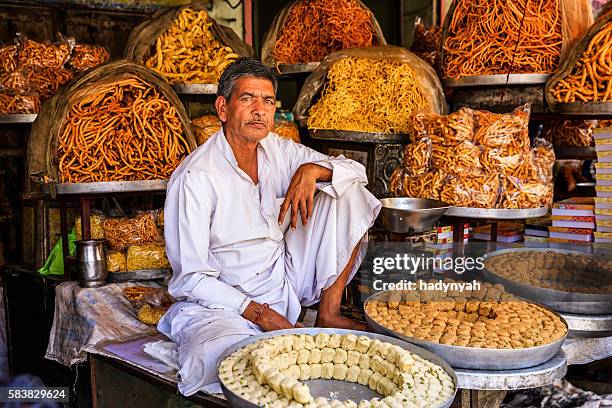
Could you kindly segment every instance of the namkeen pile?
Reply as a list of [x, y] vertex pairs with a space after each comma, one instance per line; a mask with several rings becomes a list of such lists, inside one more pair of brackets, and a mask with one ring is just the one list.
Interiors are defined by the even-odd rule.
[[181, 83], [217, 83], [221, 74], [225, 68], [238, 57], [230, 47], [226, 46], [216, 39], [211, 29], [213, 23], [205, 10], [196, 11], [185, 7], [177, 16], [172, 26], [156, 40], [154, 53], [145, 61], [145, 65], [155, 70], [161, 74], [172, 84]]
[[491, 257], [485, 261], [485, 267], [493, 273], [510, 280], [538, 287], [569, 292], [603, 294], [612, 293], [612, 261], [585, 255], [567, 254], [550, 251], [522, 251], [514, 253], [510, 252]]
[[368, 302], [365, 307], [367, 314], [378, 323], [398, 333], [425, 341], [448, 345], [482, 348], [507, 349], [518, 349], [538, 346], [555, 342], [567, 335], [567, 327], [555, 313], [537, 305], [512, 299], [511, 295], [506, 294], [500, 284], [475, 290], [452, 293], [428, 291], [395, 291], [383, 293], [384, 297]]
[[593, 36], [586, 49], [576, 61], [570, 73], [555, 83], [551, 88], [551, 92], [557, 102], [612, 102], [612, 20], [604, 25], [602, 29]]
[[60, 182], [84, 182], [144, 180], [167, 179], [181, 161], [191, 150], [183, 135], [183, 128], [176, 110], [155, 88], [134, 76], [129, 77], [101, 87], [72, 106], [59, 136], [58, 162]]
[[446, 77], [456, 78], [466, 76], [490, 75], [514, 73], [553, 73], [558, 69], [562, 45], [562, 15], [558, 0], [504, 0], [492, 2], [487, 0], [457, 0], [443, 44], [444, 52], [443, 70]]
[[[225, 386], [243, 398], [260, 406], [333, 407], [369, 407], [374, 406], [397, 407], [433, 407], [442, 405], [454, 394], [455, 386], [451, 377], [440, 367], [398, 346], [365, 336], [319, 333], [315, 335], [284, 335], [258, 341], [237, 351], [222, 361], [219, 367], [219, 378]], [[322, 397], [313, 399], [309, 387], [301, 381], [320, 378], [351, 382], [366, 385], [383, 396], [382, 400], [378, 398], [358, 402], [347, 400], [343, 402]]]
[[410, 131], [410, 114], [415, 110], [426, 108], [431, 109], [421, 90], [418, 77], [410, 64], [381, 59], [348, 57], [335, 61], [327, 74], [327, 80], [320, 100], [310, 108], [307, 126], [311, 129], [328, 129], [367, 132], [406, 133]]
[[377, 44], [372, 19], [372, 14], [361, 6], [357, 0], [299, 0], [292, 6], [275, 42], [273, 53], [274, 59], [277, 64], [292, 64], [314, 62], [318, 62], [331, 52], [349, 48], [358, 48], [369, 47]]

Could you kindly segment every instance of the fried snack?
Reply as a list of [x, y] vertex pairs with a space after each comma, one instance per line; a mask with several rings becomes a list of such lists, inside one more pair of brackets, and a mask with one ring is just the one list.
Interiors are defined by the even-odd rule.
[[503, 208], [513, 209], [538, 208], [552, 204], [552, 191], [547, 185], [535, 182], [523, 182], [519, 179], [514, 177], [501, 176], [502, 193], [501, 204]]
[[196, 135], [196, 139], [198, 146], [204, 143], [215, 133], [221, 129], [221, 123], [216, 115], [205, 115], [198, 118], [193, 119], [192, 122]]
[[190, 8], [185, 8], [178, 15], [173, 25], [156, 40], [155, 47], [155, 53], [145, 61], [145, 65], [162, 74], [171, 84], [186, 83], [217, 83], [221, 74], [226, 67], [239, 57], [230, 47], [225, 46], [216, 39], [211, 31], [212, 21], [205, 10], [195, 11]]
[[148, 325], [157, 325], [160, 319], [161, 319], [168, 309], [167, 307], [155, 307], [148, 304], [144, 304], [138, 309], [137, 316], [138, 320]]
[[411, 120], [414, 137], [430, 137], [434, 143], [445, 146], [452, 146], [465, 141], [473, 141], [474, 137], [474, 114], [472, 110], [467, 108], [461, 108], [458, 110], [448, 115], [441, 115], [430, 112], [417, 112], [412, 115]]
[[485, 111], [474, 111], [475, 124], [474, 137], [474, 141], [486, 148], [497, 148], [502, 149], [502, 156], [508, 156], [523, 153], [527, 153], [530, 147], [530, 143], [528, 127], [530, 111], [528, 104], [516, 109], [511, 114], [498, 114]]
[[392, 180], [392, 183], [402, 183], [394, 189], [400, 194], [395, 194], [398, 196], [403, 196], [419, 198], [436, 199], [440, 199], [440, 194], [447, 175], [446, 173], [440, 170], [436, 170], [425, 173], [421, 175], [413, 175], [409, 173], [403, 173], [400, 175], [395, 176], [397, 180]]
[[431, 108], [424, 97], [415, 73], [409, 64], [394, 62], [381, 59], [347, 57], [334, 62], [327, 75], [327, 81], [320, 100], [309, 109], [308, 127], [312, 129], [329, 129], [366, 132], [401, 133], [410, 133], [411, 127], [409, 118], [414, 109]]
[[105, 47], [101, 46], [82, 44], [76, 44], [73, 49], [72, 54], [68, 62], [71, 67], [78, 72], [83, 71], [104, 63], [109, 59], [110, 55], [108, 51]]
[[471, 76], [516, 73], [554, 73], [559, 65], [563, 37], [561, 25], [562, 17], [558, 0], [544, 0], [536, 2], [528, 0], [503, 0], [496, 2], [485, 0], [457, 0], [443, 44], [445, 55], [443, 63], [444, 76], [452, 78]]
[[156, 221], [157, 226], [163, 229], [164, 225], [164, 208], [160, 209], [157, 216]]
[[9, 73], [4, 74], [0, 79], [0, 84], [2, 88], [9, 89], [18, 93], [27, 94], [36, 94], [44, 100], [56, 93], [56, 92], [62, 84], [70, 80], [73, 76], [72, 72], [64, 68], [55, 69], [41, 67], [37, 68], [22, 68]]
[[165, 246], [156, 244], [145, 244], [141, 245], [132, 245], [127, 248], [127, 271], [131, 271], [157, 269], [166, 269], [170, 268], [170, 265], [166, 255]]
[[486, 208], [496, 208], [496, 204], [499, 196], [500, 181], [497, 172], [492, 174], [487, 174], [475, 175], [471, 174], [465, 175], [449, 176], [445, 182], [440, 193], [440, 199], [449, 204], [461, 207]]
[[15, 113], [26, 114], [37, 113], [40, 109], [40, 100], [38, 96], [34, 95], [21, 95], [10, 92], [2, 92], [0, 95], [0, 114], [10, 114]]
[[157, 290], [153, 287], [143, 286], [129, 286], [131, 287], [126, 287], [121, 290], [125, 298], [135, 305], [141, 302], [143, 296], [148, 293]]
[[543, 133], [544, 138], [555, 146], [564, 146], [585, 147], [594, 146], [593, 131], [597, 126], [597, 121], [587, 120], [567, 120], [565, 121], [557, 121], [547, 124]]
[[181, 161], [190, 151], [189, 145], [183, 136], [183, 129], [177, 111], [155, 88], [136, 77], [132, 76], [108, 85], [73, 105], [59, 137], [58, 158], [60, 181], [72, 183], [79, 182], [120, 181], [167, 179]]
[[448, 147], [435, 143], [432, 146], [432, 154], [431, 161], [432, 167], [442, 170], [447, 173], [456, 175], [469, 174], [480, 174], [484, 171], [480, 162], [480, 158], [482, 149], [471, 142], [466, 140], [454, 146]]
[[354, 0], [299, 0], [291, 8], [274, 46], [273, 56], [277, 64], [295, 64], [321, 61], [324, 57], [332, 52], [348, 48], [363, 48], [375, 45], [375, 33], [370, 12], [364, 9]]
[[612, 55], [610, 51], [612, 44], [612, 20], [604, 25], [598, 33], [593, 36], [587, 48], [577, 60], [571, 72], [564, 78], [560, 80], [550, 89], [555, 100], [559, 102], [607, 102], [612, 101]]
[[296, 143], [300, 143], [299, 129], [295, 123], [291, 121], [287, 120], [280, 120], [275, 122], [275, 126], [273, 132], [283, 138], [292, 140]]
[[415, 24], [414, 39], [412, 44], [410, 50], [429, 64], [435, 69], [437, 73], [441, 74], [440, 48], [441, 42], [441, 28], [437, 26], [426, 27], [420, 18], [418, 18]]
[[404, 167], [410, 170], [411, 173], [415, 175], [421, 175], [429, 171], [430, 163], [432, 153], [431, 138], [423, 138], [415, 143], [408, 144], [404, 149], [403, 162]]
[[6, 46], [0, 48], [0, 73], [5, 73], [14, 71], [17, 67], [17, 45], [10, 45]]
[[107, 268], [108, 272], [117, 273], [126, 272], [127, 268], [127, 261], [126, 254], [120, 251], [106, 250], [106, 260]]
[[42, 43], [28, 39], [23, 41], [18, 49], [18, 66], [23, 67], [39, 67], [55, 69], [62, 68], [70, 56], [71, 48], [67, 42], [62, 42], [58, 44]]
[[104, 234], [109, 244], [113, 249], [122, 250], [128, 246], [134, 244], [140, 244], [153, 242], [161, 240], [154, 217], [151, 213], [143, 213], [134, 217], [128, 218], [123, 217], [119, 218], [107, 218], [103, 223]]
[[[105, 234], [104, 230], [103, 225], [105, 218], [104, 216], [95, 214], [90, 216], [90, 231], [91, 239], [105, 239]], [[81, 241], [82, 237], [82, 230], [81, 217], [79, 214], [75, 219], [75, 225], [76, 239]]]

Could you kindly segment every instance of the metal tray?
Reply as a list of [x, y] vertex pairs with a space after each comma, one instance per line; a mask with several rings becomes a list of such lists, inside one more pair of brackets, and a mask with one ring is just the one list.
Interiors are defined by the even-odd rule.
[[304, 73], [309, 73], [314, 71], [320, 64], [320, 62], [308, 62], [310, 63], [290, 64], [279, 64], [276, 68], [277, 72], [281, 75], [299, 74]]
[[127, 181], [105, 182], [68, 183], [48, 184], [44, 184], [42, 187], [43, 192], [49, 194], [54, 187], [56, 194], [64, 195], [79, 194], [96, 194], [119, 193], [144, 192], [153, 191], [165, 191], [168, 180], [143, 180], [141, 181]]
[[158, 279], [162, 279], [171, 273], [171, 269], [151, 269], [147, 270], [141, 270], [125, 272], [109, 272], [108, 274], [107, 281], [115, 283], [119, 282], [140, 281], [144, 281]]
[[193, 95], [215, 95], [218, 88], [218, 84], [176, 84], [172, 86], [173, 90], [178, 94]]
[[383, 206], [381, 213], [381, 221], [385, 229], [394, 233], [407, 233], [411, 232], [418, 233], [429, 231], [443, 215], [449, 205], [441, 201], [418, 198], [399, 197], [381, 199]]
[[564, 313], [559, 313], [567, 321], [570, 330], [569, 337], [605, 337], [612, 336], [612, 315], [584, 315]]
[[405, 144], [409, 142], [409, 136], [405, 134], [376, 133], [368, 132], [360, 132], [341, 130], [317, 129], [319, 130], [309, 129], [310, 136], [314, 139], [324, 140], [345, 141], [371, 143], [386, 143]]
[[26, 124], [33, 123], [36, 118], [39, 114], [4, 114], [0, 116], [0, 123], [5, 124]]
[[469, 76], [457, 78], [443, 78], [442, 81], [444, 86], [449, 88], [462, 87], [493, 86], [518, 85], [544, 85], [552, 75], [550, 74], [499, 74], [497, 75]]
[[366, 305], [380, 296], [384, 296], [387, 291], [383, 291], [374, 294], [367, 298], [364, 304], [365, 316], [369, 326], [376, 332], [390, 335], [422, 347], [440, 356], [454, 368], [459, 368], [479, 370], [517, 370], [537, 366], [546, 362], [558, 353], [566, 336], [553, 343], [539, 346], [521, 349], [493, 349], [448, 345], [435, 343], [404, 335], [383, 326], [370, 317], [367, 311]]
[[[612, 314], [612, 294], [593, 294], [569, 292], [537, 287], [522, 283], [516, 282], [498, 275], [490, 271], [486, 268], [483, 268], [480, 273], [482, 277], [489, 281], [502, 284], [508, 292], [536, 302], [558, 312], [577, 314], [588, 314], [597, 315]], [[489, 253], [484, 256], [484, 261], [504, 253], [529, 252], [553, 252], [574, 255], [589, 255], [583, 252], [557, 249], [537, 248], [516, 248], [496, 251]]]
[[502, 220], [523, 219], [539, 217], [546, 215], [548, 211], [547, 207], [528, 209], [489, 209], [481, 208], [459, 207], [451, 207], [445, 212], [444, 216], [455, 217], [485, 219], [493, 220], [494, 219]]
[[[440, 408], [449, 408], [453, 401], [457, 392], [458, 379], [450, 365], [438, 356], [422, 348], [393, 337], [389, 337], [384, 335], [353, 330], [326, 328], [300, 328], [274, 331], [253, 336], [243, 340], [229, 347], [222, 353], [217, 362], [217, 372], [222, 361], [236, 351], [248, 345], [263, 339], [289, 334], [306, 334], [315, 335], [319, 333], [338, 334], [346, 334], [365, 335], [371, 338], [397, 345], [443, 368], [453, 380], [455, 385], [455, 392]], [[376, 395], [367, 386], [343, 381], [325, 380], [310, 380], [305, 382], [311, 389], [311, 393], [315, 398], [320, 396], [330, 398], [330, 393], [334, 393], [339, 400], [359, 398], [369, 399]], [[221, 380], [220, 382], [223, 392], [232, 407], [241, 408], [256, 408], [257, 405], [230, 391]]]
[[567, 103], [557, 103], [550, 105], [550, 109], [554, 112], [570, 115], [590, 115], [595, 116], [602, 115], [612, 115], [612, 102], [599, 102], [601, 103], [594, 102], [590, 103], [580, 102], [571, 102]]

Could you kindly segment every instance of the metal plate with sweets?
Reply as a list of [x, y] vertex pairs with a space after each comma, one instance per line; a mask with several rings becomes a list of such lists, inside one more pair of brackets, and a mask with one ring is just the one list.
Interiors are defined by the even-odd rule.
[[444, 214], [450, 206], [450, 205], [442, 201], [418, 198], [400, 197], [384, 198], [380, 200], [383, 206], [380, 214], [383, 226], [387, 230], [394, 233], [420, 233], [431, 230], [436, 223]]
[[[380, 334], [343, 329], [323, 328], [300, 328], [294, 329], [280, 330], [261, 334], [247, 338], [227, 348], [220, 356], [217, 363], [217, 372], [222, 361], [242, 348], [263, 339], [285, 335], [300, 335], [304, 334], [313, 335], [320, 333], [347, 335], [346, 334], [362, 335], [399, 346], [408, 351], [441, 367], [452, 379], [455, 385], [454, 395], [438, 408], [449, 408], [455, 398], [457, 391], [458, 380], [454, 371], [448, 363], [438, 356], [422, 348], [393, 337]], [[316, 379], [303, 381], [309, 388], [314, 398], [321, 397], [342, 401], [348, 399], [358, 402], [363, 399], [369, 400], [380, 395], [364, 385], [338, 380]], [[243, 398], [232, 391], [220, 380], [221, 387], [225, 396], [232, 406], [238, 408], [257, 408], [256, 404]]]
[[[517, 370], [537, 366], [546, 362], [552, 358], [559, 352], [567, 334], [552, 343], [533, 347], [518, 349], [500, 349], [471, 347], [440, 344], [404, 335], [382, 325], [372, 318], [367, 312], [367, 304], [373, 301], [386, 301], [390, 291], [382, 291], [372, 295], [364, 302], [365, 315], [369, 326], [376, 332], [390, 335], [422, 347], [440, 356], [454, 368], [481, 370]], [[567, 323], [561, 318], [566, 327]]]
[[171, 269], [163, 268], [159, 269], [140, 270], [125, 272], [109, 272], [108, 274], [107, 281], [115, 283], [120, 282], [145, 281], [159, 279], [163, 279], [171, 273]]
[[477, 219], [500, 220], [504, 220], [523, 219], [540, 217], [546, 215], [548, 211], [547, 207], [524, 209], [492, 209], [482, 208], [460, 207], [452, 206], [446, 211], [444, 215], [450, 217], [473, 218]]
[[[524, 252], [550, 253], [561, 254], [580, 257], [589, 256], [587, 253], [575, 251], [558, 249], [517, 248], [515, 249], [505, 249], [489, 253], [484, 256], [485, 267], [481, 272], [482, 277], [489, 281], [502, 284], [509, 292], [522, 297], [536, 302], [558, 312], [577, 314], [582, 314], [601, 315], [612, 314], [612, 293], [603, 294], [571, 292], [534, 286], [528, 284], [515, 281], [497, 274], [485, 266], [487, 262], [502, 254], [515, 254], [520, 258], [525, 256]], [[612, 269], [611, 273], [609, 282], [612, 281]]]

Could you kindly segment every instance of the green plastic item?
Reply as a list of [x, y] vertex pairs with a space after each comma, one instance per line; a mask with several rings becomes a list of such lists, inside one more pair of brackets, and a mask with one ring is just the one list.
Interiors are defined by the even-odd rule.
[[[43, 267], [38, 270], [38, 274], [46, 276], [51, 275], [63, 275], [64, 273], [63, 251], [62, 240], [60, 239], [56, 244], [47, 259]], [[69, 255], [74, 256], [76, 252], [76, 234], [74, 229], [68, 234], [69, 250]]]

